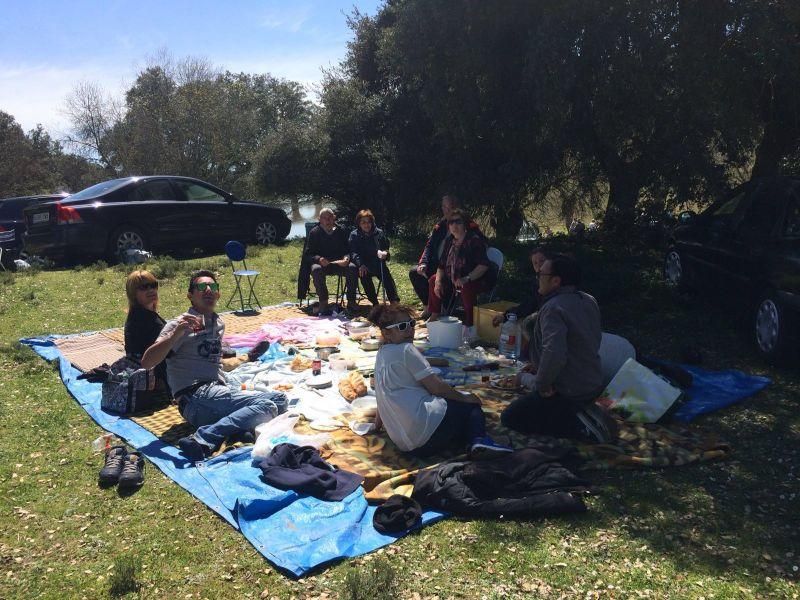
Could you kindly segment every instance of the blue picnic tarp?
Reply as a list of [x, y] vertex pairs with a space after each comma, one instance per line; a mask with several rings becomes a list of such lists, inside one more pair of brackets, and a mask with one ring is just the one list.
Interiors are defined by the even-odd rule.
[[691, 421], [701, 415], [713, 412], [742, 401], [752, 396], [771, 384], [771, 380], [766, 377], [747, 374], [739, 370], [709, 371], [696, 366], [680, 365], [693, 375], [693, 384], [686, 392], [689, 399], [672, 414], [674, 419], [685, 422]]
[[[80, 372], [63, 357], [54, 342], [55, 335], [42, 338], [28, 338], [20, 340], [48, 361], [59, 361], [60, 374], [69, 392], [94, 421], [104, 429], [127, 441], [129, 445], [138, 449], [167, 476], [204, 503], [242, 533], [255, 548], [272, 563], [296, 576], [302, 576], [315, 567], [337, 559], [357, 556], [390, 544], [401, 536], [380, 534], [372, 525], [375, 507], [367, 504], [362, 487], [340, 502], [328, 502], [293, 492], [273, 488], [262, 481], [260, 469], [252, 463], [249, 447], [234, 450], [194, 466], [184, 458], [176, 447], [166, 444], [132, 420], [108, 414], [100, 409], [101, 385], [77, 379]], [[443, 519], [446, 514], [436, 511], [424, 511], [421, 526]]]

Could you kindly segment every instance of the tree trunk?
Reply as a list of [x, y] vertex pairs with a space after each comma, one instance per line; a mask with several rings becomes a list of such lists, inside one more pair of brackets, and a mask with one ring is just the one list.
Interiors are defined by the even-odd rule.
[[300, 202], [298, 197], [295, 196], [290, 199], [291, 207], [291, 221], [300, 221], [302, 218], [300, 211]]
[[499, 201], [495, 202], [493, 209], [493, 216], [492, 223], [495, 229], [496, 238], [503, 240], [512, 241], [517, 238], [524, 223], [524, 215], [520, 205], [519, 199], [515, 198], [505, 202]]
[[785, 136], [781, 130], [783, 126], [774, 120], [766, 124], [762, 138], [756, 150], [756, 157], [751, 177], [757, 177], [777, 175], [779, 172], [779, 167], [780, 161], [790, 148], [785, 147]]
[[605, 215], [604, 225], [608, 228], [623, 231], [630, 231], [633, 227], [635, 219], [635, 207], [639, 197], [640, 186], [632, 177], [624, 175], [609, 177], [609, 197]]

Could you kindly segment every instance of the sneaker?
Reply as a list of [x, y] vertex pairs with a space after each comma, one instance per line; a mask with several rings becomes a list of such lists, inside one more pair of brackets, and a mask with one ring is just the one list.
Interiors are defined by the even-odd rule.
[[140, 452], [132, 452], [127, 454], [119, 478], [118, 487], [121, 489], [128, 489], [138, 487], [142, 485], [144, 481], [144, 458]]
[[227, 441], [229, 445], [240, 443], [244, 445], [250, 445], [255, 443], [256, 439], [255, 435], [252, 431], [246, 430], [248, 431], [241, 431], [235, 434], [228, 436]]
[[470, 445], [469, 456], [471, 460], [487, 460], [500, 457], [513, 452], [512, 448], [497, 443], [487, 436], [480, 438], [475, 438]]
[[213, 449], [201, 443], [193, 436], [189, 436], [180, 439], [178, 445], [181, 451], [186, 458], [192, 462], [200, 462], [206, 459], [213, 453]]
[[268, 350], [270, 346], [270, 342], [268, 340], [264, 340], [255, 345], [248, 353], [248, 361], [253, 362], [257, 360]]
[[618, 426], [616, 420], [611, 417], [603, 408], [593, 403], [576, 412], [576, 416], [584, 427], [588, 437], [602, 444], [612, 443], [618, 437]]
[[106, 454], [103, 468], [100, 470], [98, 480], [101, 485], [112, 485], [117, 483], [121, 474], [127, 453], [125, 446], [113, 446]]

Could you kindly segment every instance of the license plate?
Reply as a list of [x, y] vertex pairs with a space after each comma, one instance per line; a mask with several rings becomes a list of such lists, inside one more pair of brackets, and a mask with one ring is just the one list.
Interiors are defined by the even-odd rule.
[[48, 212], [41, 213], [34, 213], [32, 220], [33, 224], [36, 224], [45, 222], [49, 222], [49, 216], [50, 216]]

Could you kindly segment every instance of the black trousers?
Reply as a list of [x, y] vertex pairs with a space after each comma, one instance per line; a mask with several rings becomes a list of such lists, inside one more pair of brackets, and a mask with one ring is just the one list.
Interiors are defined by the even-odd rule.
[[415, 267], [409, 271], [409, 276], [413, 289], [423, 305], [427, 307], [429, 294], [429, 276], [425, 273], [421, 274], [417, 272], [416, 267]]
[[319, 299], [320, 305], [324, 306], [328, 304], [329, 295], [326, 280], [326, 275], [344, 275], [347, 301], [349, 306], [355, 306], [356, 302], [356, 295], [357, 281], [354, 273], [349, 268], [331, 264], [324, 267], [318, 264], [314, 264], [311, 268], [311, 276]]
[[577, 411], [581, 409], [584, 403], [556, 395], [551, 397], [543, 397], [537, 392], [533, 392], [512, 402], [501, 414], [501, 422], [504, 426], [526, 434], [536, 434], [570, 438], [585, 438], [582, 425], [576, 415]]
[[[384, 264], [381, 272], [381, 266], [379, 263], [377, 266], [373, 265], [367, 266], [368, 270], [368, 275], [359, 278], [365, 294], [372, 304], [378, 304], [377, 292], [373, 281], [373, 277], [378, 277], [382, 282], [387, 297], [390, 302], [399, 302], [399, 297], [397, 291], [396, 285], [388, 268], [388, 265]], [[356, 278], [358, 275], [358, 267], [354, 264], [350, 262], [349, 269], [354, 271]]]
[[447, 406], [444, 418], [427, 442], [422, 446], [411, 451], [410, 454], [419, 457], [426, 457], [440, 452], [458, 443], [467, 444], [478, 438], [486, 437], [485, 418], [480, 405], [450, 400], [446, 400]]

